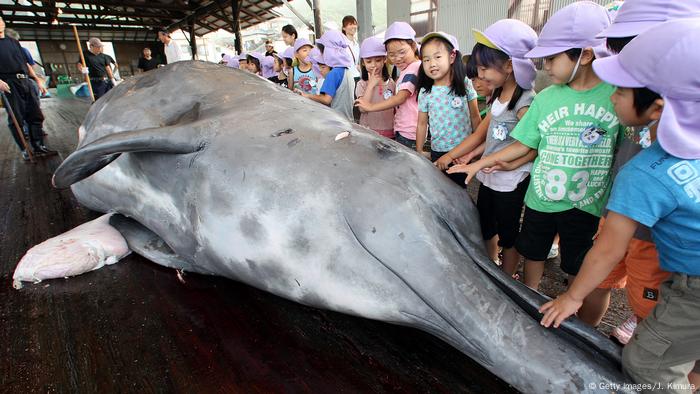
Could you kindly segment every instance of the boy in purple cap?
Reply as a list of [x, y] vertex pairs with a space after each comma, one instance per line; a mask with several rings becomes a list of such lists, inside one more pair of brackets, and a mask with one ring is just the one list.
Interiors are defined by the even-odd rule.
[[[650, 231], [647, 227], [640, 225], [629, 245], [626, 256], [611, 273], [587, 299], [598, 300], [599, 310], [597, 322], [601, 321], [608, 307], [612, 288], [625, 288], [627, 299], [633, 313], [626, 321], [612, 331], [611, 336], [617, 339], [620, 343], [625, 344], [629, 341], [638, 322], [649, 314], [658, 300], [660, 287], [670, 274], [660, 269], [658, 256]], [[614, 53], [618, 53], [635, 37], [648, 29], [668, 20], [696, 16], [700, 16], [700, 1], [662, 3], [657, 0], [628, 0], [621, 5], [612, 25], [599, 34], [598, 38], [606, 38], [608, 49]], [[616, 155], [613, 170], [613, 178], [618, 173], [621, 167], [644, 148], [651, 144], [650, 127], [627, 128], [626, 137], [622, 141]], [[645, 88], [634, 90], [635, 101], [642, 104], [640, 111], [644, 110], [660, 97], [657, 93]]]
[[317, 78], [312, 69], [312, 65], [309, 58], [309, 53], [314, 47], [308, 39], [300, 38], [295, 41], [294, 45], [295, 57], [299, 63], [296, 66], [292, 67], [288, 75], [288, 85], [290, 89], [296, 92], [301, 92], [309, 94], [315, 94], [318, 92], [317, 85]]
[[510, 134], [516, 141], [505, 148], [474, 163], [450, 170], [467, 172], [470, 180], [478, 171], [501, 162], [511, 162], [537, 150], [538, 155], [534, 162], [528, 189], [525, 196], [525, 212], [521, 231], [516, 240], [516, 250], [525, 257], [524, 281], [527, 286], [537, 290], [544, 270], [544, 261], [547, 257], [556, 233], [560, 235], [561, 269], [572, 277], [578, 273], [583, 255], [591, 247], [611, 181], [609, 171], [613, 161], [614, 152], [623, 131], [609, 98], [615, 88], [601, 81], [592, 70], [593, 48], [603, 45], [603, 40], [594, 38], [600, 31], [609, 26], [609, 16], [602, 6], [589, 1], [579, 1], [561, 9], [550, 18], [539, 36], [536, 47], [524, 55], [525, 58], [545, 58], [544, 68], [554, 84], [538, 94], [525, 115]]
[[356, 99], [355, 104], [361, 112], [373, 112], [396, 108], [394, 119], [394, 129], [396, 133], [396, 141], [414, 150], [416, 146], [416, 133], [418, 113], [417, 94], [418, 73], [421, 63], [418, 56], [414, 30], [407, 22], [394, 22], [386, 29], [384, 42], [388, 57], [391, 61], [400, 71], [397, 86], [398, 93], [380, 103], [369, 103], [366, 97]]
[[324, 80], [318, 95], [312, 94], [302, 94], [302, 95], [315, 101], [329, 106], [337, 111], [352, 121], [354, 121], [352, 109], [353, 105], [355, 85], [354, 79], [348, 69], [355, 66], [348, 44], [342, 33], [334, 30], [329, 30], [317, 42], [319, 49], [322, 49], [322, 58], [316, 61], [321, 69]]
[[[604, 227], [594, 246], [587, 254], [580, 273], [566, 293], [541, 307], [543, 326], [557, 325], [581, 307], [581, 300], [603, 280], [623, 256], [638, 224], [650, 227], [658, 250], [661, 268], [672, 273], [670, 279], [662, 284], [660, 300], [648, 317], [639, 323], [631, 340], [623, 350], [623, 369], [635, 382], [675, 393], [690, 393], [696, 389], [690, 385], [688, 376], [695, 367], [695, 380], [700, 369], [696, 363], [700, 358], [700, 226], [700, 110], [700, 78], [697, 72], [700, 59], [696, 46], [700, 36], [700, 18], [688, 18], [670, 21], [649, 29], [630, 42], [618, 55], [596, 61], [593, 67], [602, 79], [621, 87], [613, 97], [620, 119], [630, 125], [638, 126], [645, 122], [644, 116], [658, 121], [656, 128], [657, 140], [631, 160], [618, 174], [607, 208], [610, 212]], [[634, 97], [634, 90], [645, 87], [660, 94], [662, 98], [655, 101], [655, 105], [640, 115]], [[665, 48], [662, 52], [648, 48]]]

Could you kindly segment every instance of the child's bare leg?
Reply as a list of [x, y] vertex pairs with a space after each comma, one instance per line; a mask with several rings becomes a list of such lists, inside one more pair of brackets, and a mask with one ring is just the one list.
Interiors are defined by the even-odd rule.
[[[578, 313], [578, 317], [585, 323], [593, 327], [597, 327], [600, 323], [606, 312], [610, 303], [611, 289], [605, 289], [597, 288], [585, 298], [581, 307]], [[573, 283], [575, 276], [569, 276], [569, 284]]]
[[487, 251], [489, 258], [493, 261], [498, 261], [499, 248], [498, 243], [499, 239], [498, 235], [496, 235], [490, 239], [486, 241], [485, 240], [486, 244]]
[[524, 276], [523, 280], [525, 285], [535, 290], [537, 290], [544, 272], [544, 261], [535, 261], [526, 259], [524, 265]]
[[511, 276], [516, 272], [520, 259], [520, 255], [514, 247], [509, 248], [504, 248], [501, 255], [503, 255], [501, 269], [506, 273]]

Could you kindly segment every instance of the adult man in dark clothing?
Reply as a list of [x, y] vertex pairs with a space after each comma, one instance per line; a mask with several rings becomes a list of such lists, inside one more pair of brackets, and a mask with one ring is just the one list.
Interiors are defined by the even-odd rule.
[[[36, 155], [48, 155], [57, 153], [45, 146], [43, 140], [44, 133], [43, 128], [44, 117], [39, 106], [39, 99], [28, 79], [30, 77], [37, 78], [32, 69], [28, 66], [26, 57], [18, 41], [5, 36], [5, 21], [0, 16], [0, 89], [5, 95], [20, 127], [26, 123], [28, 127], [31, 147]], [[28, 161], [29, 157], [21, 140], [20, 135], [24, 130], [17, 130], [8, 110], [8, 125], [13, 137], [21, 152], [24, 159]]]
[[155, 59], [151, 57], [151, 52], [150, 48], [143, 48], [143, 56], [139, 58], [138, 66], [137, 67], [143, 72], [149, 71], [158, 67], [159, 62]]
[[277, 53], [274, 48], [274, 46], [271, 40], [267, 39], [265, 43], [265, 50], [266, 48], [265, 56], [271, 56], [277, 54]]
[[116, 85], [110, 64], [111, 62], [110, 57], [101, 53], [102, 45], [101, 41], [97, 38], [92, 37], [89, 41], [89, 50], [84, 54], [85, 62], [87, 67], [83, 67], [79, 60], [77, 64], [83, 75], [89, 75], [95, 101], [108, 92], [112, 87]]

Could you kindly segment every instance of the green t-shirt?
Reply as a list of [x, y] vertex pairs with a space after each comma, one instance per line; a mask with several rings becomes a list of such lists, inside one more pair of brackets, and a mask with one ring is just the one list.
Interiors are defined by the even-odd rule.
[[608, 198], [611, 180], [610, 170], [617, 145], [624, 136], [624, 128], [619, 122], [610, 99], [615, 87], [602, 82], [588, 91], [577, 91], [566, 85], [552, 85], [538, 94], [526, 114], [510, 134], [525, 145], [538, 151], [538, 155], [534, 162], [529, 186], [525, 198], [525, 203], [529, 208], [542, 212], [559, 212], [575, 208], [599, 216]]

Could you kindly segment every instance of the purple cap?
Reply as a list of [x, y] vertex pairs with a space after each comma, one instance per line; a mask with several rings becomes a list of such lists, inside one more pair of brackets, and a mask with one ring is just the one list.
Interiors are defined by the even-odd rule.
[[354, 60], [347, 39], [340, 31], [334, 30], [328, 30], [317, 42], [324, 45], [323, 58], [322, 63], [330, 67], [340, 67], [349, 68], [354, 66]]
[[459, 44], [457, 38], [445, 32], [438, 31], [436, 32], [431, 32], [427, 34], [422, 38], [420, 42], [421, 46], [427, 41], [432, 38], [438, 37], [443, 39], [450, 43], [450, 44], [455, 50], [459, 50]]
[[244, 60], [247, 61], [247, 58], [248, 54], [244, 52], [243, 52], [236, 58], [240, 61]]
[[411, 40], [415, 41], [416, 32], [407, 22], [398, 21], [391, 24], [386, 30], [384, 40], [385, 45], [389, 40], [396, 39]]
[[360, 58], [367, 58], [383, 56], [387, 55], [385, 46], [382, 39], [375, 37], [369, 37], [363, 41], [360, 47]]
[[598, 38], [610, 38], [631, 37], [636, 36], [656, 25], [665, 21], [674, 19], [700, 16], [700, 1], [694, 0], [678, 0], [670, 1], [648, 0], [627, 0], [622, 5], [612, 25], [598, 34]]
[[323, 77], [320, 70], [319, 64], [325, 64], [324, 60], [323, 55], [320, 50], [315, 46], [310, 52], [308, 58], [312, 66], [312, 70], [318, 80], [322, 79]]
[[247, 55], [250, 57], [252, 57], [256, 59], [260, 62], [261, 68], [262, 68], [263, 61], [265, 56], [264, 55], [263, 53], [257, 52], [252, 52]]
[[604, 5], [604, 7], [612, 23], [613, 21], [613, 24], [619, 11], [624, 1], [620, 0], [616, 0]]
[[285, 59], [292, 59], [294, 58], [294, 54], [295, 52], [294, 47], [290, 46], [291, 47], [287, 47], [282, 53], [281, 57]]
[[[658, 127], [658, 140], [665, 151], [679, 158], [692, 159], [700, 159], [700, 112], [697, 107], [700, 101], [700, 75], [696, 69], [700, 61], [700, 53], [697, 49], [697, 43], [700, 39], [700, 18], [682, 18], [659, 24], [647, 30], [634, 39], [617, 55], [593, 61], [594, 72], [603, 80], [617, 86], [634, 88], [645, 87], [661, 95], [664, 100], [664, 107]], [[664, 50], [649, 50], [649, 48], [664, 48]]]
[[604, 44], [604, 40], [594, 37], [601, 31], [610, 25], [610, 20], [605, 8], [591, 1], [578, 1], [559, 10], [550, 18], [541, 31], [536, 47], [526, 54], [525, 58], [544, 58], [575, 48], [593, 48]]
[[236, 68], [236, 69], [240, 68], [240, 65], [238, 57], [234, 56], [228, 56], [227, 63], [226, 62], [227, 67]]
[[530, 26], [518, 20], [512, 19], [502, 19], [492, 24], [482, 32], [473, 28], [473, 33], [477, 42], [494, 49], [500, 50], [510, 56], [512, 61], [514, 74], [517, 84], [524, 89], [533, 89], [536, 76], [536, 69], [534, 64], [530, 59], [526, 59], [525, 55], [535, 47], [537, 40], [537, 34]]
[[311, 47], [313, 47], [313, 45], [308, 39], [304, 38], [299, 38], [295, 41], [294, 46], [294, 51], [295, 53], [302, 47], [307, 45]]
[[274, 69], [274, 61], [275, 61], [273, 56], [264, 56], [262, 63], [261, 61], [262, 67], [262, 75], [264, 78], [268, 78], [276, 76], [277, 74]]

